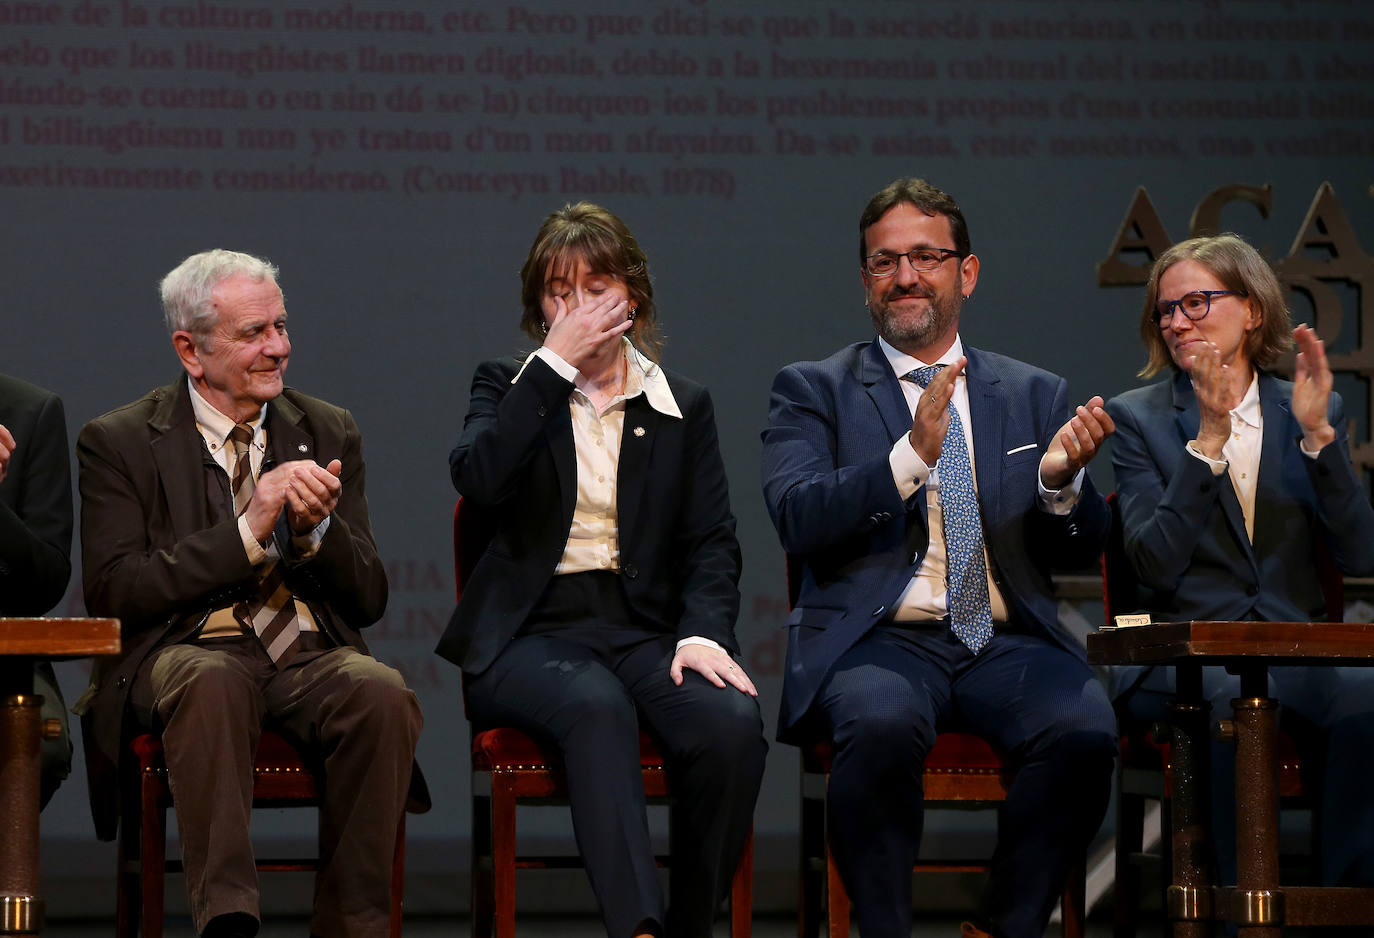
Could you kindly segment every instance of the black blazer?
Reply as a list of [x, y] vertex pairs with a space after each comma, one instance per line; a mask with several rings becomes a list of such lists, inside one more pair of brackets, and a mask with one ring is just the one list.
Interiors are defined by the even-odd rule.
[[[470, 403], [460, 440], [450, 457], [451, 476], [467, 507], [470, 503], [491, 536], [464, 589], [462, 598], [436, 650], [438, 654], [474, 674], [484, 671], [516, 633], [544, 591], [565, 548], [573, 516], [577, 487], [575, 447], [568, 398], [574, 387], [540, 359], [533, 359], [513, 385], [522, 362], [508, 358], [481, 363], [474, 374]], [[739, 606], [738, 580], [741, 562], [710, 397], [705, 387], [663, 370], [684, 418], [661, 415], [640, 395], [627, 402], [617, 481], [620, 569], [630, 607], [668, 634], [710, 638], [734, 653], [739, 649], [733, 632]]]
[[71, 574], [70, 549], [73, 521], [71, 478], [64, 410], [57, 395], [15, 378], [0, 374], [0, 421], [14, 436], [16, 445], [5, 479], [0, 482], [0, 615], [35, 616], [44, 614], [58, 604], [64, 594]]

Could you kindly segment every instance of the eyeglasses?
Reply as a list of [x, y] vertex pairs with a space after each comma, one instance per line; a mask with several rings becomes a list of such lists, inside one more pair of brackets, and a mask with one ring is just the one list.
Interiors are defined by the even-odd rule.
[[1162, 329], [1169, 327], [1175, 310], [1180, 310], [1191, 322], [1199, 322], [1208, 315], [1213, 297], [1234, 295], [1243, 297], [1248, 295], [1244, 292], [1233, 290], [1210, 290], [1191, 292], [1176, 300], [1161, 300], [1157, 302], [1152, 315], [1157, 326]]
[[951, 257], [964, 258], [966, 254], [950, 249], [927, 248], [912, 250], [903, 254], [887, 252], [878, 252], [864, 258], [863, 267], [871, 277], [886, 278], [895, 275], [899, 267], [901, 258], [905, 255], [914, 271], [930, 271], [939, 267], [942, 262]]

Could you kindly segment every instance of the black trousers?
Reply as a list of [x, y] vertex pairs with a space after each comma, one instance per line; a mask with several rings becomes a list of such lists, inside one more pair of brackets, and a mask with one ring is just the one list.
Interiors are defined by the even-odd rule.
[[[696, 672], [686, 671], [680, 688], [668, 676], [677, 638], [635, 618], [615, 574], [585, 573], [556, 576], [530, 620], [486, 672], [465, 676], [468, 714], [475, 726], [514, 726], [557, 746], [566, 764], [575, 836], [610, 937], [623, 938], [643, 929], [678, 938], [708, 936], [721, 898], [726, 893], [751, 823], [767, 749], [757, 700], [732, 688], [718, 689]], [[666, 914], [649, 835], [639, 761], [638, 736], [641, 716], [667, 759], [673, 796], [673, 861]]]

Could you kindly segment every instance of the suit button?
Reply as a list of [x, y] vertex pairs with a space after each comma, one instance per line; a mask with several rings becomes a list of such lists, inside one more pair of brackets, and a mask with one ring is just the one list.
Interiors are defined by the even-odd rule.
[[878, 515], [880, 521], [885, 523], [891, 519], [891, 514], [887, 512], [883, 512]]
[[547, 416], [548, 412], [547, 407], [542, 404], [538, 404], [536, 408], [536, 415], [542, 418]]
[[1077, 536], [1078, 532], [1078, 528], [1076, 523], [1070, 523], [1067, 527], [1067, 531], [1070, 537]]
[[1249, 584], [1246, 591], [1248, 596], [1255, 596], [1259, 594], [1260, 590], [1257, 584]]
[[635, 579], [638, 575], [638, 571], [636, 566], [632, 564], [627, 564], [622, 567], [622, 572], [624, 576], [630, 579]]
[[886, 610], [886, 606], [881, 605], [872, 611], [870, 615], [873, 617], [880, 617]]
[[912, 565], [918, 564], [920, 560], [920, 553], [912, 553], [909, 563]]
[[117, 688], [122, 689], [128, 685], [128, 676], [120, 676], [117, 680], [116, 684]]

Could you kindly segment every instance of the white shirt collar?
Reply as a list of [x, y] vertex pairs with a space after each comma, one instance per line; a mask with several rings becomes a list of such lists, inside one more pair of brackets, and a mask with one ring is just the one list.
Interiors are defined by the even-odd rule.
[[880, 347], [898, 378], [903, 378], [914, 369], [933, 364], [950, 365], [964, 355], [961, 337], [957, 333], [954, 341], [948, 350], [934, 362], [924, 362], [897, 349], [879, 335]]
[[[207, 401], [199, 392], [189, 375], [187, 379], [194, 419], [206, 440], [215, 448], [222, 446], [236, 423], [232, 418], [222, 413]], [[264, 448], [263, 428], [266, 414], [266, 405], [262, 406], [255, 418], [247, 423], [253, 430], [253, 445], [260, 449]]]
[[[661, 414], [682, 420], [682, 414], [661, 366], [639, 352], [627, 338], [622, 337], [622, 345], [627, 363], [625, 387], [619, 399], [630, 399], [642, 392], [650, 406]], [[540, 350], [536, 350], [527, 357], [510, 383], [516, 383]]]
[[628, 339], [623, 339], [627, 362], [626, 385], [623, 395], [627, 399], [642, 391], [648, 403], [653, 409], [666, 416], [682, 419], [682, 414], [661, 366], [638, 351]]
[[1254, 372], [1252, 379], [1240, 402], [1231, 412], [1249, 427], [1258, 429], [1262, 426], [1260, 402], [1258, 387], [1258, 373]]

